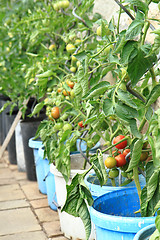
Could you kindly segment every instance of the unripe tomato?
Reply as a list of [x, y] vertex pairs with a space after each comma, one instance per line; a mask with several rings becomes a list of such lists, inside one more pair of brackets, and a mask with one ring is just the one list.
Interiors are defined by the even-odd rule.
[[110, 45], [104, 49], [105, 54], [107, 54], [108, 55], [110, 51], [111, 50], [115, 47], [112, 45]]
[[68, 0], [64, 0], [66, 1], [62, 1], [61, 5], [62, 9], [63, 7], [64, 9], [69, 7], [70, 3]]
[[142, 162], [147, 160], [148, 156], [148, 152], [142, 152], [140, 158], [141, 163]]
[[158, 8], [160, 11], [160, 3], [158, 3]]
[[75, 42], [76, 45], [78, 45], [83, 41], [80, 39], [76, 39]]
[[61, 122], [57, 123], [56, 123], [54, 127], [54, 129], [58, 131], [58, 130], [62, 129], [63, 125], [63, 123]]
[[49, 47], [49, 50], [53, 50], [56, 46], [55, 44], [51, 44]]
[[60, 112], [59, 107], [53, 107], [51, 110], [51, 115], [54, 119], [58, 119], [60, 116]]
[[124, 149], [124, 150], [122, 154], [126, 157], [126, 156], [130, 151], [130, 149]]
[[[102, 35], [102, 29], [100, 25], [97, 29], [97, 35], [100, 36]], [[107, 36], [110, 35], [111, 32], [107, 25], [105, 26], [106, 30], [106, 34]]]
[[121, 167], [125, 165], [126, 164], [126, 160], [124, 155], [122, 154], [120, 154], [115, 157], [117, 164], [116, 165], [117, 167]]
[[76, 96], [75, 95], [73, 88], [70, 92], [71, 99], [72, 99]]
[[80, 61], [77, 61], [76, 64], [78, 68], [80, 65]]
[[114, 178], [118, 177], [119, 174], [119, 170], [116, 168], [112, 168], [114, 169], [109, 170], [109, 178]]
[[72, 54], [71, 59], [74, 63], [75, 62], [77, 61], [77, 58], [73, 55]]
[[90, 148], [92, 148], [94, 146], [94, 142], [92, 140], [88, 140], [87, 142], [87, 146]]
[[72, 44], [67, 44], [66, 48], [67, 52], [72, 53], [76, 50], [76, 47]]
[[[124, 141], [120, 143], [115, 146], [117, 149], [124, 149], [127, 145], [127, 140], [124, 140]], [[113, 144], [115, 144], [120, 141], [124, 138], [126, 137], [122, 135], [120, 135], [116, 137], [113, 139]]]
[[76, 71], [76, 67], [73, 67], [73, 65], [70, 69], [70, 71], [75, 73]]
[[64, 131], [71, 130], [72, 130], [72, 125], [68, 123], [64, 125], [63, 128]]
[[123, 171], [122, 170], [121, 175], [126, 178], [127, 177], [127, 173]]
[[115, 158], [113, 157], [107, 157], [104, 162], [105, 166], [110, 169], [116, 167], [117, 162]]

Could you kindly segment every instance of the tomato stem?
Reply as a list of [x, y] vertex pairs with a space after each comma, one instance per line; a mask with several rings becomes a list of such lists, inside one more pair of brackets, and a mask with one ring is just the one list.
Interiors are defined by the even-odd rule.
[[111, 178], [111, 182], [113, 187], [116, 187], [115, 179], [113, 178]]

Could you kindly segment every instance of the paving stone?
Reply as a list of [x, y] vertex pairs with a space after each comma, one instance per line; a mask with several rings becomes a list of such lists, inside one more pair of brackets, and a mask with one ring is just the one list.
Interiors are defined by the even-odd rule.
[[40, 192], [38, 188], [37, 183], [38, 182], [31, 182], [27, 181], [26, 183], [21, 185], [22, 188], [28, 199], [31, 200], [39, 199], [47, 197], [43, 194], [41, 193]]
[[48, 207], [49, 208], [46, 208], [36, 209], [35, 212], [38, 217], [41, 223], [42, 222], [47, 222], [52, 221], [56, 222], [54, 221], [59, 221], [59, 217], [57, 212], [52, 210]]
[[37, 220], [30, 208], [22, 208], [20, 209], [15, 209], [3, 211], [0, 211], [0, 236], [17, 233], [23, 232], [36, 231], [41, 230], [41, 228], [37, 221]]
[[4, 162], [0, 162], [0, 168], [7, 168], [9, 166]]
[[7, 179], [14, 178], [12, 171], [8, 168], [0, 168], [0, 179]]
[[25, 197], [23, 193], [18, 184], [12, 184], [14, 185], [10, 185], [0, 186], [0, 201], [16, 200], [17, 199], [25, 199]]
[[20, 180], [26, 180], [26, 172], [24, 172], [14, 171], [13, 174], [14, 178], [19, 181]]
[[14, 178], [7, 178], [3, 179], [4, 178], [0, 179], [0, 186], [14, 184], [18, 183], [17, 182]]
[[[63, 235], [63, 234], [60, 229], [60, 225], [59, 221], [55, 221], [51, 222], [47, 222], [43, 223], [43, 228], [44, 228], [46, 232], [48, 237], [50, 238], [51, 237], [59, 236], [59, 237]], [[59, 240], [59, 238], [57, 239]]]
[[17, 165], [15, 164], [9, 164], [9, 167], [12, 171], [16, 171], [17, 169]]
[[[69, 239], [63, 236], [59, 236], [57, 237], [50, 238], [47, 240], [64, 240]], [[1, 240], [1, 239], [0, 238], [0, 240]]]
[[34, 200], [30, 201], [30, 203], [34, 209], [48, 207], [48, 204], [47, 195], [46, 198]]
[[[4, 236], [0, 237], [0, 240], [47, 240], [47, 238], [44, 233], [45, 232], [39, 231], [35, 231], [37, 232], [33, 232], [19, 233], [11, 235]], [[60, 240], [62, 239], [58, 239], [56, 240]]]
[[20, 200], [14, 200], [10, 201], [0, 202], [0, 210], [11, 209], [17, 208], [28, 207], [30, 206], [28, 202], [26, 200], [22, 199]]

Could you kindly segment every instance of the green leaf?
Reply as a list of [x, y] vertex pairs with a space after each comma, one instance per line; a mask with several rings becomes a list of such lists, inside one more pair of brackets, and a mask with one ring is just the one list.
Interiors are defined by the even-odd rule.
[[93, 199], [90, 192], [88, 188], [84, 182], [84, 179], [85, 173], [83, 174], [76, 174], [72, 180], [71, 184], [69, 185], [67, 185], [67, 196], [66, 201], [62, 209], [62, 211], [64, 211], [76, 217], [80, 217], [82, 220], [85, 228], [86, 234], [86, 239], [88, 240], [89, 237], [91, 232], [91, 221], [90, 216], [86, 202], [86, 200], [88, 204], [90, 207], [93, 203]]
[[142, 32], [142, 29], [144, 25], [144, 21], [140, 20], [134, 20], [129, 26], [129, 27], [126, 32], [126, 40], [133, 40], [136, 36]]
[[155, 102], [158, 98], [160, 95], [160, 84], [157, 84], [151, 91], [146, 101], [146, 107], [148, 107], [152, 104], [155, 103]]
[[109, 116], [114, 114], [114, 109], [112, 101], [109, 99], [105, 99], [103, 103], [103, 111], [105, 115], [105, 116]]
[[130, 119], [137, 118], [138, 114], [138, 113], [135, 109], [128, 106], [124, 104], [118, 103], [115, 104], [115, 109], [117, 116], [125, 121], [129, 121], [127, 120]]
[[131, 56], [133, 58], [137, 55], [137, 51], [138, 43], [135, 41], [127, 41], [127, 42], [123, 48], [121, 56], [121, 60], [123, 64], [128, 63], [129, 59], [131, 60]]
[[126, 43], [126, 38], [125, 33], [126, 35], [126, 30], [124, 30], [121, 32], [120, 33], [118, 37], [117, 44], [116, 42], [114, 53], [116, 53], [120, 52]]
[[52, 70], [47, 70], [47, 71], [41, 74], [36, 75], [37, 78], [46, 78], [47, 76], [47, 78], [53, 75], [53, 74]]
[[104, 92], [106, 92], [110, 86], [109, 82], [105, 81], [103, 81], [99, 83], [88, 91], [88, 95], [87, 93], [84, 97], [83, 95], [83, 99], [87, 99], [91, 98], [104, 94]]
[[101, 152], [99, 153], [101, 154], [97, 155], [91, 156], [90, 161], [97, 176], [99, 180], [101, 186], [102, 186], [106, 183], [108, 178], [106, 170], [104, 164], [103, 160], [103, 156]]
[[122, 102], [131, 107], [137, 109], [137, 105], [135, 103], [132, 99], [130, 94], [129, 93], [124, 91], [120, 89], [118, 89], [117, 93], [118, 97]]
[[149, 180], [147, 186], [147, 201], [149, 202], [152, 198], [154, 194], [158, 184], [159, 184], [159, 170], [155, 170]]
[[134, 167], [136, 167], [140, 160], [141, 153], [142, 151], [143, 143], [142, 139], [138, 139], [134, 144], [132, 152], [131, 161], [130, 159], [129, 165], [127, 171], [127, 172], [131, 171]]
[[140, 138], [142, 137], [141, 133], [138, 131], [137, 124], [135, 119], [130, 119], [129, 121], [128, 119], [129, 125], [131, 132], [135, 137]]
[[126, 1], [133, 5], [137, 7], [137, 9], [138, 9], [143, 12], [146, 13], [148, 10], [148, 5], [144, 2], [141, 0], [128, 0]]
[[38, 103], [34, 108], [32, 112], [29, 116], [31, 117], [40, 112], [40, 111], [43, 107], [44, 106], [44, 102], [43, 101], [39, 103]]
[[127, 71], [131, 80], [133, 86], [134, 86], [138, 83], [139, 79], [143, 76], [145, 72], [149, 70], [153, 65], [156, 60], [156, 59], [155, 55], [154, 55], [147, 57], [146, 56], [146, 55], [142, 49], [139, 49], [136, 55], [132, 60], [133, 61], [129, 62]]

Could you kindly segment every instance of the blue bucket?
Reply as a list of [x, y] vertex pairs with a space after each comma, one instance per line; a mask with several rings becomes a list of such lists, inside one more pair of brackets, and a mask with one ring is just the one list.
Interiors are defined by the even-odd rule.
[[148, 226], [146, 227], [145, 227], [139, 231], [138, 232], [135, 236], [133, 240], [149, 240], [150, 238], [150, 237], [156, 229], [155, 224], [152, 224]]
[[127, 188], [129, 189], [124, 189], [117, 191], [109, 192], [95, 199], [93, 206], [90, 209], [91, 220], [95, 224], [96, 234], [96, 239], [99, 240], [105, 239], [110, 240], [133, 240], [137, 232], [141, 229], [155, 222], [155, 217], [141, 217], [140, 213], [135, 214], [134, 212], [138, 211], [140, 208], [138, 193], [136, 188]]
[[39, 154], [38, 152], [40, 147], [42, 147], [42, 141], [38, 140], [34, 140], [34, 138], [30, 138], [32, 139], [29, 139], [29, 147], [33, 148], [34, 158], [35, 163], [36, 171], [37, 180], [39, 189], [42, 194], [47, 194], [47, 191], [45, 181], [43, 181], [43, 180], [45, 176], [45, 174], [43, 164], [43, 159]]
[[57, 209], [57, 202], [55, 186], [55, 181], [54, 176], [50, 171], [50, 164], [48, 159], [46, 157], [45, 159], [43, 158], [44, 154], [44, 150], [43, 147], [39, 149], [39, 154], [43, 160], [43, 166], [45, 174], [44, 178], [44, 182], [46, 183], [47, 194], [48, 204], [51, 209], [56, 211]]
[[[101, 187], [99, 182], [98, 178], [97, 178], [95, 173], [91, 173], [87, 174], [85, 178], [85, 182], [89, 189], [91, 193], [94, 200], [98, 197], [108, 192], [116, 191], [119, 190], [129, 188], [135, 188], [136, 186], [134, 181], [133, 181], [125, 186], [121, 187], [118, 186], [119, 184], [118, 176], [115, 180], [116, 186], [112, 186], [111, 180], [109, 178], [106, 184]], [[141, 175], [140, 174], [139, 178], [141, 186], [144, 187], [146, 183], [145, 180], [145, 178]], [[125, 178], [122, 177], [122, 182], [123, 182]]]

